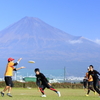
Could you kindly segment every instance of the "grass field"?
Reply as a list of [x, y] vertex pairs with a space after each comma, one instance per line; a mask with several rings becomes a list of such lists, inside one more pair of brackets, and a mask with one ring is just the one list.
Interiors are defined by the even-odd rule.
[[[100, 97], [99, 99], [98, 95], [94, 95], [94, 94], [95, 93], [91, 92], [89, 97], [87, 97], [85, 96], [86, 92], [85, 94], [84, 90], [80, 89], [56, 89], [59, 90], [61, 92], [62, 96], [63, 97], [58, 97], [57, 94], [50, 90], [46, 89], [45, 92], [47, 96], [48, 97], [44, 98], [40, 97], [41, 93], [36, 89], [35, 88], [31, 89], [16, 88], [13, 88], [13, 89], [12, 93], [13, 97], [9, 97], [5, 95], [6, 96], [2, 97], [0, 95], [0, 100], [100, 100]], [[2, 90], [1, 88], [0, 91]]]

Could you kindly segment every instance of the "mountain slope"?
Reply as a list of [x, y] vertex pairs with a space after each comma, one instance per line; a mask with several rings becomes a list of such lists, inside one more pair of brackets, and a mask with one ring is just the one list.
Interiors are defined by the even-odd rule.
[[[27, 50], [29, 52], [31, 48], [32, 51], [37, 50], [35, 51], [40, 50], [44, 48], [51, 49], [53, 48], [51, 47], [55, 47], [60, 46], [60, 45], [62, 41], [65, 42], [75, 38], [75, 37], [62, 31], [51, 26], [45, 23], [39, 19], [37, 18], [26, 17], [24, 18], [12, 25], [5, 29], [0, 32], [0, 41], [2, 49], [5, 44], [5, 47], [4, 48], [10, 50], [11, 52], [12, 53], [17, 50], [18, 54], [22, 49], [22, 53], [24, 50], [26, 54]], [[14, 50], [13, 48], [14, 46]]]
[[[0, 58], [2, 58], [6, 59], [9, 57], [16, 57], [14, 58], [22, 57], [25, 59], [29, 60], [30, 59], [34, 59], [38, 62], [42, 62], [37, 64], [37, 67], [46, 68], [47, 65], [49, 69], [50, 68], [54, 68], [55, 65], [55, 69], [60, 68], [62, 68], [62, 66], [73, 66], [69, 68], [69, 71], [71, 71], [73, 67], [79, 68], [80, 65], [83, 68], [84, 68], [85, 64], [83, 63], [90, 64], [95, 63], [99, 64], [100, 55], [99, 50], [100, 52], [100, 45], [97, 44], [83, 37], [77, 36], [73, 36], [62, 31], [56, 28], [49, 25], [37, 18], [29, 17], [24, 17], [24, 18], [13, 24], [8, 27], [0, 32], [0, 47], [1, 53]], [[77, 70], [72, 74], [74, 74], [78, 71]], [[80, 63], [82, 64], [79, 65], [79, 62]], [[28, 64], [26, 63], [25, 63], [26, 65]]]

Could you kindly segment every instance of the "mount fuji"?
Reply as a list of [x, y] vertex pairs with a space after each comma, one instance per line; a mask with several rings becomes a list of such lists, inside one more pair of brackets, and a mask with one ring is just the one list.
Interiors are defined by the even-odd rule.
[[[25, 65], [29, 69], [33, 69], [36, 67], [38, 67], [41, 69], [51, 70], [52, 69], [54, 70], [63, 69], [65, 66], [67, 70], [67, 75], [71, 75], [82, 76], [84, 75], [87, 67], [91, 64], [92, 64], [96, 67], [95, 68], [99, 70], [99, 66], [100, 62], [99, 63], [100, 55], [100, 45], [84, 37], [80, 36], [74, 36], [67, 33], [48, 24], [37, 18], [31, 17], [25, 17], [23, 18], [17, 22], [0, 31], [0, 49], [1, 53], [0, 55], [1, 63], [1, 67], [2, 71], [4, 71], [6, 63], [7, 63], [7, 58], [12, 57], [16, 59], [16, 60], [20, 57], [24, 58], [23, 59], [21, 63], [21, 65]], [[28, 60], [35, 60], [36, 64], [32, 65], [28, 64]], [[34, 66], [34, 68], [33, 67], [31, 66]], [[1, 77], [1, 73], [0, 75]]]

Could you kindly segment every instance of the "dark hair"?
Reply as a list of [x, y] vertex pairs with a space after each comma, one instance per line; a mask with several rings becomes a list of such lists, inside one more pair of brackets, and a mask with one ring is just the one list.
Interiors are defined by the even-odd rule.
[[94, 68], [93, 65], [88, 66]]
[[36, 71], [40, 72], [39, 68], [37, 68], [33, 71], [38, 72]]

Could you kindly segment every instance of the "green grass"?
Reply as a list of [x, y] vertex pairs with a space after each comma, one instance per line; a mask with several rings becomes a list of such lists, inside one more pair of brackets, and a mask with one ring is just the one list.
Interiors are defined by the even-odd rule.
[[[41, 93], [35, 88], [31, 89], [15, 88], [13, 88], [12, 93], [13, 97], [12, 98], [5, 95], [6, 96], [2, 97], [0, 95], [0, 100], [100, 100], [100, 97], [99, 99], [98, 94], [96, 95], [95, 96], [93, 92], [91, 92], [89, 97], [86, 97], [85, 94], [86, 94], [83, 89], [56, 89], [59, 90], [61, 92], [62, 96], [63, 97], [58, 97], [56, 93], [50, 90], [46, 89], [45, 92], [47, 96], [48, 97], [44, 98], [40, 97]], [[3, 90], [1, 89], [0, 89], [1, 92]]]

